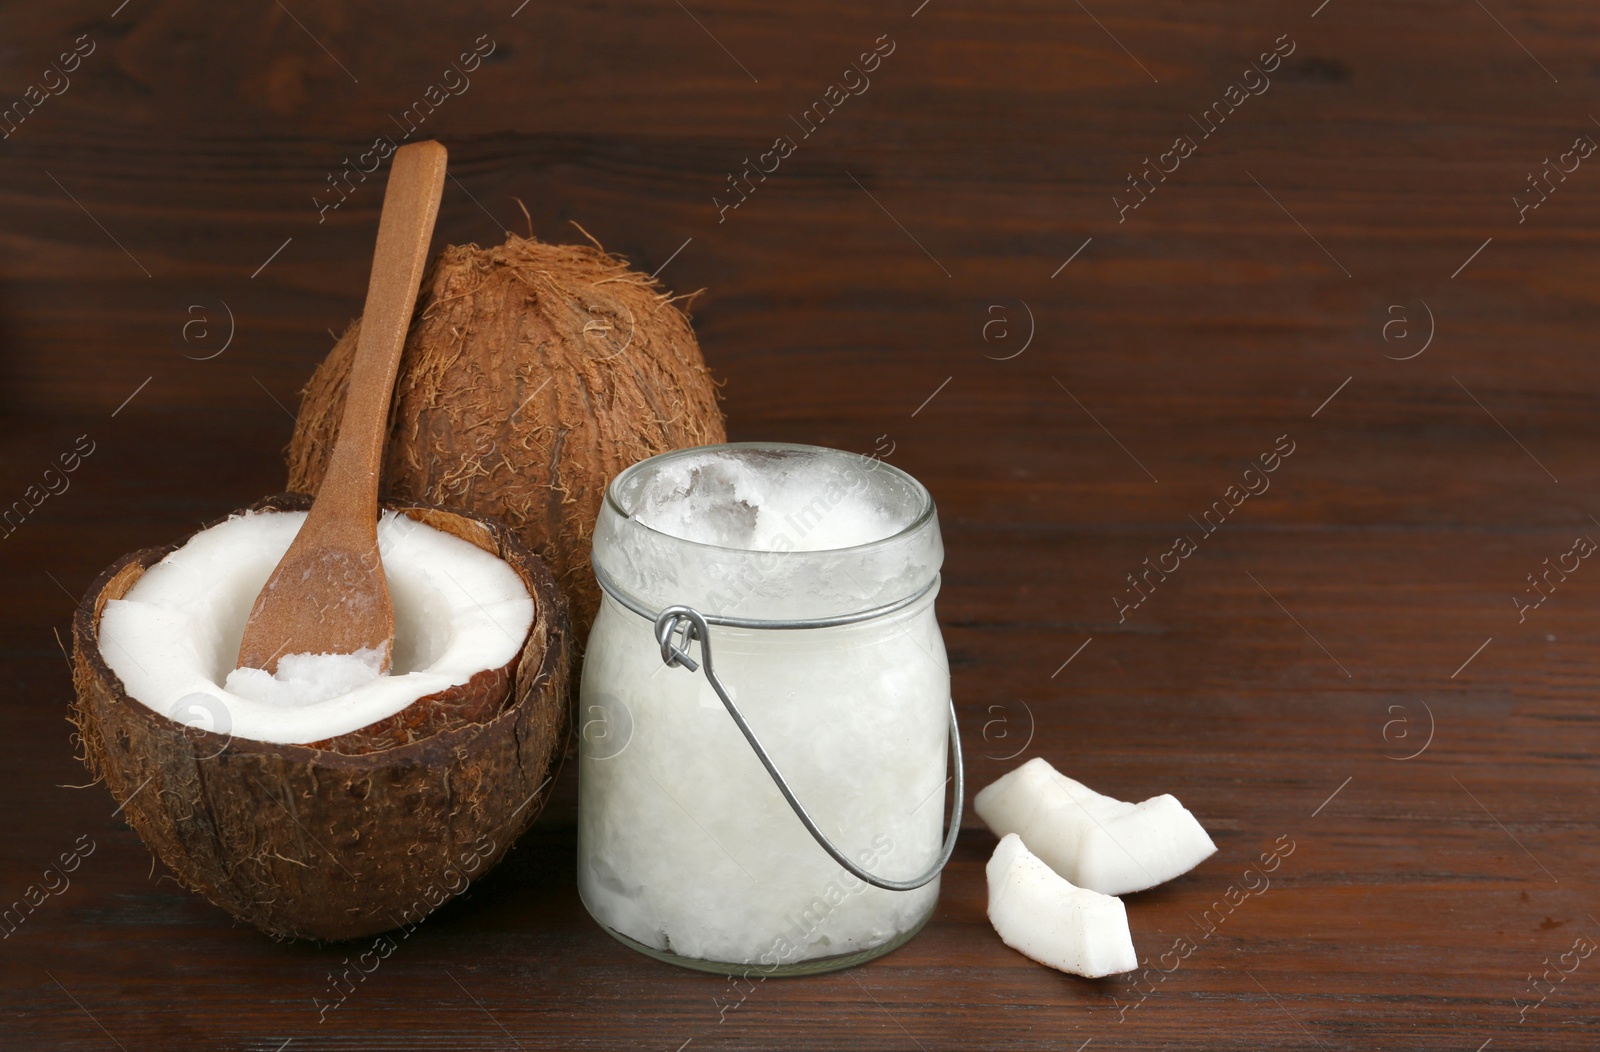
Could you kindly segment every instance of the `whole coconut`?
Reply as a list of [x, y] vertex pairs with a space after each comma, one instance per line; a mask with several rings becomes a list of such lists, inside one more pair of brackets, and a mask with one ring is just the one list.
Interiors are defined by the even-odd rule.
[[[546, 561], [570, 602], [576, 638], [581, 644], [598, 608], [599, 593], [589, 562], [591, 535], [606, 486], [618, 472], [641, 459], [672, 449], [726, 441], [714, 385], [686, 317], [653, 280], [597, 247], [547, 244], [513, 235], [498, 247], [450, 246], [437, 255], [425, 277], [399, 369], [380, 487], [393, 498], [453, 506], [504, 520]], [[360, 320], [355, 321], [317, 369], [305, 389], [288, 457], [290, 490], [312, 494], [321, 482], [340, 422]]]

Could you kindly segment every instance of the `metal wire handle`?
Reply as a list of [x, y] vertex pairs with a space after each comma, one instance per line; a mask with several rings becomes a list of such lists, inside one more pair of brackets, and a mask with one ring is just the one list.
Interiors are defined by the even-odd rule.
[[[799, 801], [713, 670], [707, 619], [693, 607], [676, 605], [667, 607], [655, 619], [655, 636], [660, 646], [663, 661], [668, 666], [681, 666], [691, 672], [701, 670], [726, 709], [797, 816], [819, 845], [841, 866], [858, 878], [877, 887], [893, 891], [910, 891], [926, 885], [938, 875], [951, 858], [959, 832], [964, 790], [964, 775], [958, 727], [952, 697], [950, 705], [950, 742], [954, 763], [954, 805], [947, 835], [939, 857], [925, 873], [909, 880], [897, 881], [876, 876], [853, 862], [829, 840]], [[696, 640], [700, 643], [701, 655], [698, 664], [685, 649]]]

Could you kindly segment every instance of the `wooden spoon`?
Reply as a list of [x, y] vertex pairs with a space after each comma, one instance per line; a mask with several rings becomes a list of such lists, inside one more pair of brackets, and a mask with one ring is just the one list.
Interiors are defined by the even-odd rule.
[[383, 671], [390, 667], [394, 637], [393, 608], [378, 549], [378, 483], [391, 401], [401, 353], [416, 301], [445, 178], [447, 151], [440, 143], [429, 141], [406, 145], [395, 152], [384, 199], [368, 292], [341, 422], [321, 487], [296, 537], [256, 599], [244, 631], [237, 665], [275, 672], [281, 654], [352, 654], [366, 647], [380, 650]]

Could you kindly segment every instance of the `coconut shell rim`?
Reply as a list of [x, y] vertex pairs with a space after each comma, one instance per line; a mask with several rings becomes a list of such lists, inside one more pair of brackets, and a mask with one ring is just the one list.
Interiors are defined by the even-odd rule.
[[[249, 506], [206, 522], [176, 542], [134, 550], [117, 559], [91, 581], [73, 616], [74, 639], [94, 676], [132, 704], [129, 709], [158, 728], [168, 725], [182, 727], [198, 747], [215, 747], [215, 754], [271, 754], [299, 764], [353, 770], [410, 761], [428, 767], [443, 761], [499, 723], [513, 718], [524, 705], [537, 703], [544, 691], [540, 688], [554, 676], [560, 658], [559, 631], [551, 632], [541, 643], [540, 661], [531, 678], [521, 660], [539, 620], [536, 614], [516, 654], [502, 667], [516, 666], [508, 703], [492, 719], [450, 728], [409, 743], [373, 751], [350, 753], [303, 744], [266, 742], [189, 727], [161, 713], [131, 695], [120, 678], [104, 660], [99, 645], [100, 598], [114, 579], [132, 565], [139, 564], [141, 573], [203, 531], [247, 513], [306, 510], [312, 499], [309, 495], [286, 492], [265, 497]], [[412, 501], [379, 499], [382, 510], [439, 512], [467, 520], [487, 529], [496, 542], [518, 553], [535, 578], [529, 593], [537, 607], [544, 603], [553, 615], [552, 624], [560, 627], [566, 621], [566, 603], [543, 559], [526, 547], [506, 525], [489, 517], [458, 508]], [[553, 758], [551, 777], [559, 772], [566, 749], [560, 749]]]

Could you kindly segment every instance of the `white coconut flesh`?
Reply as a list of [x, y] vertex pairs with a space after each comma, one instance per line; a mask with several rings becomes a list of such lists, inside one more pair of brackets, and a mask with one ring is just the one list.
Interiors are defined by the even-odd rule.
[[1109, 895], [1120, 895], [1147, 889], [1183, 874], [1216, 851], [1215, 844], [1194, 816], [1175, 797], [1165, 794], [1134, 804], [1101, 794], [1055, 770], [1045, 759], [1036, 757], [982, 789], [974, 799], [974, 809], [997, 837], [1016, 833], [1036, 856], [1072, 884]]
[[521, 649], [533, 620], [533, 600], [519, 575], [506, 562], [464, 540], [389, 511], [380, 520], [379, 548], [393, 603], [396, 633], [390, 672], [379, 674], [378, 653], [281, 656], [276, 676], [257, 669], [235, 669], [245, 623], [255, 599], [305, 519], [304, 511], [242, 513], [203, 531], [148, 569], [120, 600], [107, 601], [99, 628], [100, 654], [134, 700], [181, 723], [246, 739], [302, 745], [350, 733], [396, 714], [419, 699], [466, 682], [477, 673], [507, 665]]
[[1029, 851], [1017, 834], [1004, 835], [986, 867], [989, 920], [1006, 945], [1043, 964], [1071, 974], [1093, 978], [1130, 971], [1138, 966], [1124, 905], [1119, 899], [1071, 884]]

